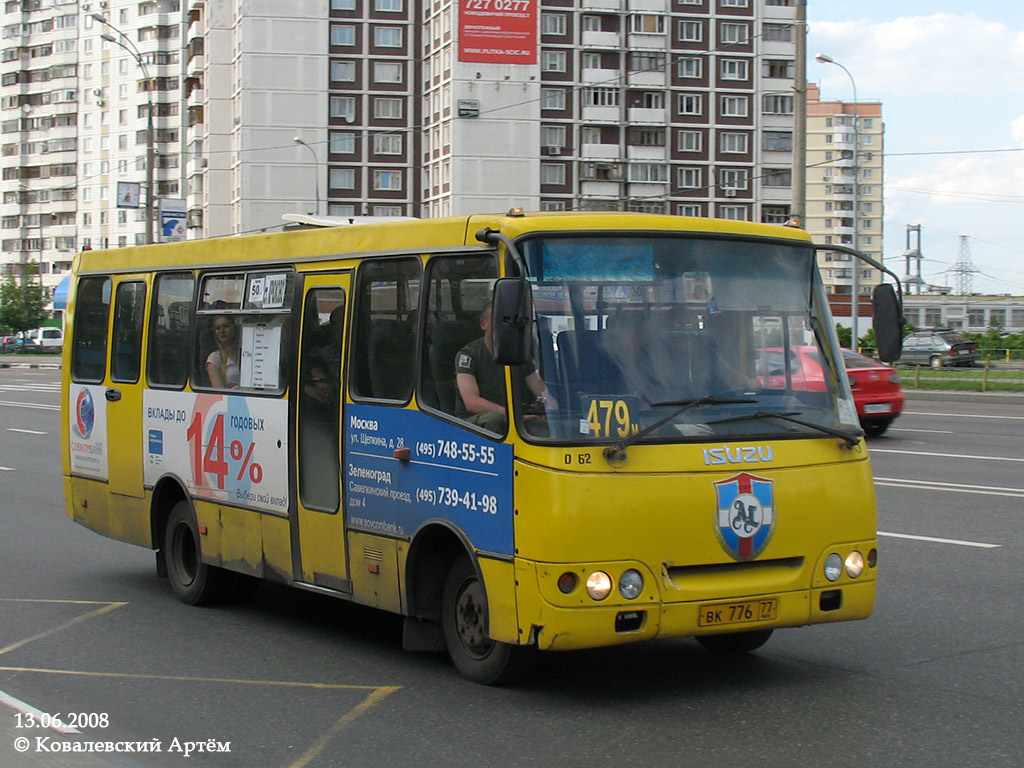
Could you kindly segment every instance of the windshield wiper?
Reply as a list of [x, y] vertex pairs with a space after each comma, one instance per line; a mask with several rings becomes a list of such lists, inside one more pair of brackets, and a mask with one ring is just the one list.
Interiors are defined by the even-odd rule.
[[699, 398], [694, 399], [653, 403], [651, 407], [679, 406], [666, 416], [653, 422], [637, 432], [630, 435], [617, 442], [605, 447], [603, 454], [608, 463], [614, 466], [623, 466], [626, 457], [625, 453], [626, 449], [641, 439], [688, 410], [697, 406], [710, 405], [743, 404], [750, 404], [758, 402], [752, 399], [726, 398], [720, 398], [714, 395], [706, 395]]
[[760, 419], [775, 418], [806, 427], [843, 440], [850, 447], [857, 446], [863, 433], [860, 429], [856, 432], [847, 432], [800, 419], [794, 417], [801, 412], [780, 412], [758, 411], [753, 413], [736, 416], [708, 422], [710, 424], [721, 424]]

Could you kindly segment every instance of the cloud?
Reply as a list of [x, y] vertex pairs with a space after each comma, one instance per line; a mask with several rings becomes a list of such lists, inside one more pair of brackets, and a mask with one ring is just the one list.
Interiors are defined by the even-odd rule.
[[[940, 13], [930, 16], [906, 17], [879, 23], [863, 20], [840, 22], [811, 22], [810, 33], [811, 56], [820, 49], [839, 61], [855, 75], [860, 99], [939, 95], [947, 96], [952, 92], [979, 94], [1016, 92], [1024, 89], [1024, 33], [1013, 29], [1001, 22], [984, 20], [973, 13], [963, 14]], [[820, 77], [830, 93], [850, 87], [846, 75], [833, 66], [816, 64], [811, 58], [808, 74], [810, 78]]]

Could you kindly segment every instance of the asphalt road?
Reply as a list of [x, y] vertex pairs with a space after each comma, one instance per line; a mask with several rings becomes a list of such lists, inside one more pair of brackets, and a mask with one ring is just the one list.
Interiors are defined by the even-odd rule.
[[[443, 655], [402, 652], [397, 618], [304, 593], [266, 585], [249, 604], [201, 610], [178, 603], [154, 572], [152, 552], [104, 539], [68, 521], [63, 509], [59, 453], [58, 375], [56, 371], [0, 369], [0, 768], [186, 766], [294, 768], [338, 766], [715, 766], [726, 765], [1019, 766], [1024, 752], [1024, 635], [1018, 603], [1024, 569], [1024, 403], [979, 398], [921, 399], [913, 397], [888, 435], [870, 442], [879, 506], [881, 582], [876, 612], [868, 621], [779, 631], [764, 649], [739, 661], [713, 658], [690, 639], [542, 657], [529, 680], [515, 688], [483, 688], [460, 679]], [[162, 751], [104, 755], [52, 751], [87, 742], [159, 743]], [[27, 726], [29, 710], [83, 720], [80, 735]], [[225, 750], [184, 755], [187, 744]], [[15, 752], [17, 738], [29, 738], [29, 752]]]

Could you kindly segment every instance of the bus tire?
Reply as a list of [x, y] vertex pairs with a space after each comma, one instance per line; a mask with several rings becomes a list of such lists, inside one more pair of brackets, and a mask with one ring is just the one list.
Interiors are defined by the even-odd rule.
[[750, 631], [711, 635], [697, 636], [697, 641], [708, 651], [716, 655], [736, 655], [751, 652], [760, 648], [767, 642], [773, 633], [773, 629], [763, 629]]
[[521, 678], [528, 672], [537, 650], [532, 647], [516, 646], [490, 639], [487, 635], [487, 603], [484, 587], [469, 557], [464, 554], [453, 563], [446, 577], [442, 600], [442, 627], [447, 649], [453, 663], [460, 673], [469, 680], [486, 685], [511, 683]]
[[223, 598], [228, 590], [230, 573], [202, 562], [197, 529], [190, 506], [186, 500], [180, 500], [173, 507], [168, 519], [165, 534], [164, 547], [168, 577], [173, 592], [180, 601], [190, 605], [209, 605]]

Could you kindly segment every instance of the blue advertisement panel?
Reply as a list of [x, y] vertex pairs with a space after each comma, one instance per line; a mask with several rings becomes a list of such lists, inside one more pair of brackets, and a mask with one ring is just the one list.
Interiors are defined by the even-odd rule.
[[410, 536], [428, 519], [446, 518], [465, 533], [476, 549], [510, 556], [514, 553], [513, 518], [513, 453], [510, 445], [497, 443], [413, 410], [351, 404], [347, 409], [343, 436], [346, 500], [349, 526], [354, 529], [399, 536]]

